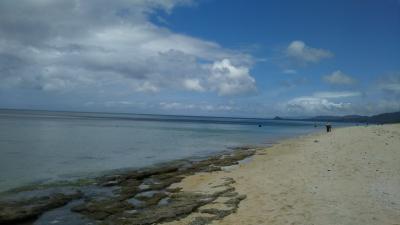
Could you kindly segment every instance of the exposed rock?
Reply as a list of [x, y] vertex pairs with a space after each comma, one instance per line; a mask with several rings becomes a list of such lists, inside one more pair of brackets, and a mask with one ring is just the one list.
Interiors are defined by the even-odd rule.
[[166, 193], [162, 192], [158, 192], [150, 196], [141, 195], [134, 197], [137, 199], [144, 202], [146, 206], [150, 206], [157, 205], [160, 200], [168, 196]]
[[46, 211], [62, 206], [66, 204], [70, 201], [81, 197], [81, 192], [77, 192], [70, 195], [66, 195], [61, 193], [43, 197], [17, 201], [9, 202], [0, 202], [0, 224], [15, 224], [30, 221], [35, 219], [39, 216]]
[[[236, 182], [231, 178], [227, 178], [220, 184], [213, 187], [213, 193], [194, 193], [182, 192], [180, 188], [169, 188], [171, 184], [178, 183], [186, 176], [199, 172], [219, 171], [223, 167], [238, 164], [238, 162], [254, 154], [255, 150], [244, 147], [236, 151], [210, 157], [206, 159], [197, 161], [181, 160], [148, 168], [132, 171], [126, 171], [113, 175], [103, 176], [90, 181], [87, 185], [77, 186], [78, 190], [86, 190], [72, 194], [58, 194], [20, 201], [0, 203], [0, 224], [15, 224], [29, 220], [33, 221], [44, 212], [64, 205], [73, 199], [81, 198], [85, 200], [82, 204], [74, 206], [71, 210], [96, 220], [100, 223], [113, 225], [136, 224], [150, 224], [176, 220], [197, 211], [200, 215], [189, 224], [206, 224], [213, 220], [222, 218], [231, 213], [235, 212], [239, 203], [246, 196], [239, 195], [231, 185]], [[208, 204], [215, 204], [221, 197], [225, 199], [223, 203], [227, 208], [223, 210], [211, 208], [199, 210], [199, 208]], [[102, 188], [101, 192], [93, 194], [87, 189]], [[112, 194], [100, 194], [104, 192]]]
[[108, 216], [120, 213], [126, 210], [130, 210], [134, 209], [134, 206], [125, 201], [119, 201], [115, 199], [110, 198], [110, 199], [98, 201], [94, 200], [88, 201], [82, 204], [72, 208], [72, 211], [81, 213], [89, 217], [90, 218], [98, 220], [103, 220], [107, 218]]
[[126, 213], [116, 214], [106, 219], [103, 224], [109, 224], [122, 225], [129, 224], [131, 225], [142, 224], [140, 225], [157, 223], [158, 222], [172, 220], [188, 214], [192, 212], [199, 207], [209, 202], [211, 200], [205, 200], [205, 196], [197, 194], [189, 193], [178, 193], [174, 194], [170, 197], [170, 201], [168, 205], [158, 206], [153, 206], [140, 210], [133, 214], [131, 213]]
[[210, 223], [214, 220], [218, 218], [214, 217], [216, 216], [212, 217], [200, 216], [202, 217], [197, 217], [187, 225], [205, 225]]
[[132, 197], [141, 191], [139, 187], [141, 182], [139, 180], [133, 179], [128, 179], [121, 182], [120, 182], [119, 186], [121, 187], [118, 194], [120, 195], [120, 200], [124, 200]]

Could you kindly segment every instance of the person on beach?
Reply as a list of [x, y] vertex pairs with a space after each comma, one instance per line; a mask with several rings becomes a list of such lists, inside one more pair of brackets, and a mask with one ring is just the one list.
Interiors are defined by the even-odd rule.
[[326, 130], [327, 132], [331, 132], [331, 125], [332, 124], [328, 123], [326, 125]]

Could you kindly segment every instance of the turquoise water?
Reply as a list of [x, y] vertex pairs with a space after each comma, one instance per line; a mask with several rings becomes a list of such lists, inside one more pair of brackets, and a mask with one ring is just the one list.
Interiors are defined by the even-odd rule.
[[306, 122], [280, 121], [261, 119], [173, 116], [120, 114], [53, 112], [37, 111], [0, 110], [0, 191], [34, 182], [44, 182], [90, 175], [106, 171], [117, 169], [145, 167], [157, 163], [183, 158], [204, 156], [217, 152], [226, 150], [232, 147], [246, 145], [267, 145], [279, 139], [321, 130], [321, 127], [314, 128], [314, 123]]

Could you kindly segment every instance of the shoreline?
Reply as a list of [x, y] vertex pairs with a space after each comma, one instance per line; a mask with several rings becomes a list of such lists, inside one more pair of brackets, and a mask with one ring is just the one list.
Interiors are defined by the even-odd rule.
[[[255, 152], [254, 148], [248, 147], [240, 147], [233, 150], [221, 152], [207, 157], [177, 160], [139, 169], [124, 169], [93, 178], [29, 186], [23, 186], [0, 193], [0, 224], [19, 224], [50, 223], [59, 220], [52, 218], [52, 214], [60, 210], [69, 217], [73, 217], [77, 225], [85, 222], [98, 224], [127, 217], [126, 212], [132, 217], [132, 224], [150, 224], [175, 219], [190, 213], [202, 205], [207, 204], [218, 196], [228, 192], [235, 199], [241, 200], [242, 196], [238, 196], [232, 189], [212, 195], [203, 195], [181, 192], [179, 188], [169, 188], [172, 184], [180, 182], [185, 177], [200, 172], [220, 171], [225, 167], [233, 166], [240, 163], [240, 161], [252, 156]], [[159, 217], [149, 217], [154, 211], [158, 211]], [[121, 220], [118, 224], [125, 224]]]
[[[205, 158], [230, 151], [236, 147], [244, 146], [267, 147], [280, 141], [289, 138], [302, 134], [315, 132], [315, 130], [309, 126], [305, 126], [304, 130], [300, 131], [296, 128], [294, 132], [287, 131], [274, 133], [273, 131], [264, 135], [257, 134], [257, 138], [251, 138], [252, 134], [245, 134], [246, 137], [236, 142], [232, 139], [236, 143], [225, 142], [226, 135], [222, 137], [222, 140], [215, 140], [220, 138], [203, 139], [203, 138], [193, 144], [195, 150], [181, 150], [182, 146], [178, 145], [175, 152], [173, 144], [160, 145], [166, 149], [161, 154], [157, 154], [158, 148], [156, 144], [157, 151], [154, 151], [149, 148], [138, 148], [140, 153], [136, 156], [134, 151], [129, 151], [126, 157], [120, 152], [115, 153], [115, 157], [108, 155], [112, 150], [107, 151], [106, 157], [96, 156], [96, 151], [91, 151], [82, 153], [78, 150], [74, 150], [72, 154], [64, 154], [57, 153], [59, 150], [49, 154], [50, 157], [33, 157], [32, 166], [25, 168], [9, 162], [17, 161], [24, 156], [24, 152], [12, 148], [8, 151], [7, 146], [3, 146], [5, 151], [3, 160], [6, 162], [0, 175], [0, 194], [9, 190], [18, 188], [24, 186], [30, 186], [39, 185], [45, 183], [51, 183], [83, 179], [100, 176], [104, 174], [117, 173], [126, 170], [136, 170], [160, 164], [167, 163], [177, 160], [197, 160]], [[15, 159], [16, 154], [11, 154], [12, 151], [16, 151], [20, 156]], [[46, 153], [38, 150], [38, 155]], [[66, 151], [65, 147], [61, 147], [62, 152]], [[32, 169], [33, 173], [31, 174], [26, 171]], [[64, 155], [68, 158], [58, 157]], [[113, 149], [113, 147], [107, 147], [107, 149]], [[212, 144], [207, 144], [208, 140]], [[92, 158], [90, 154], [95, 154]], [[117, 149], [122, 146], [116, 146]], [[96, 158], [100, 158], [98, 162]], [[12, 157], [7, 156], [12, 155]]]
[[[228, 224], [321, 224], [349, 224], [359, 223], [368, 224], [395, 224], [387, 221], [400, 221], [400, 195], [393, 194], [400, 186], [400, 173], [393, 170], [387, 180], [393, 179], [395, 183], [381, 193], [387, 204], [385, 213], [380, 208], [378, 214], [369, 211], [363, 207], [358, 208], [348, 203], [341, 205], [349, 199], [361, 205], [366, 198], [369, 207], [374, 206], [369, 199], [369, 192], [358, 198], [358, 192], [351, 192], [356, 198], [346, 193], [347, 189], [355, 190], [351, 187], [364, 184], [371, 174], [363, 174], [359, 167], [367, 158], [366, 154], [372, 154], [382, 145], [390, 150], [384, 161], [381, 155], [377, 154], [379, 165], [387, 170], [400, 169], [400, 154], [393, 150], [400, 145], [400, 124], [382, 126], [372, 125], [368, 127], [358, 126], [333, 129], [332, 134], [320, 131], [282, 139], [272, 146], [255, 149], [248, 147], [229, 152], [220, 153], [198, 161], [178, 160], [151, 168], [139, 170], [124, 171], [111, 175], [98, 177], [90, 181], [83, 181], [73, 184], [63, 184], [57, 187], [46, 187], [44, 193], [40, 190], [26, 191], [21, 193], [31, 193], [30, 199], [24, 200], [20, 196], [14, 203], [0, 202], [0, 224], [5, 221], [21, 224], [33, 224], [58, 223], [63, 224], [63, 220], [68, 220], [72, 224], [162, 224], [166, 225], [203, 224], [223, 225]], [[372, 215], [369, 220], [357, 215], [367, 213]], [[386, 168], [384, 162], [390, 161], [393, 168]], [[347, 215], [345, 210], [350, 211], [355, 215]], [[345, 177], [337, 171], [346, 171]], [[392, 196], [392, 201], [387, 200], [387, 195]], [[354, 178], [359, 183], [350, 183]], [[375, 162], [371, 158], [367, 165]], [[355, 170], [359, 176], [353, 178]], [[335, 188], [337, 182], [342, 185]], [[348, 152], [342, 149], [352, 149]], [[337, 177], [331, 178], [332, 173]], [[360, 162], [359, 155], [363, 158]]]
[[267, 142], [255, 144], [248, 144], [236, 146], [230, 146], [218, 151], [214, 150], [206, 153], [188, 157], [162, 161], [143, 167], [128, 167], [106, 170], [95, 172], [80, 172], [68, 174], [65, 174], [58, 178], [52, 178], [35, 180], [8, 187], [4, 189], [0, 189], [0, 197], [10, 193], [24, 191], [26, 190], [39, 189], [56, 186], [74, 185], [79, 185], [93, 182], [99, 177], [135, 171], [150, 169], [154, 167], [162, 167], [183, 161], [195, 162], [196, 161], [206, 160], [215, 156], [232, 153], [238, 149], [249, 148], [255, 149], [264, 148], [268, 148], [283, 141], [323, 132], [319, 127], [314, 130], [299, 134], [283, 135], [278, 136], [272, 139]]
[[0, 191], [0, 201], [2, 196], [15, 193], [26, 191], [45, 189], [50, 187], [71, 186], [76, 186], [95, 183], [99, 178], [104, 177], [143, 171], [159, 168], [169, 167], [169, 166], [187, 162], [189, 163], [193, 163], [201, 161], [206, 161], [212, 158], [217, 157], [223, 155], [228, 155], [244, 149], [256, 149], [267, 148], [281, 141], [287, 139], [291, 139], [290, 138], [282, 138], [274, 142], [263, 145], [246, 145], [234, 147], [229, 147], [224, 150], [207, 153], [200, 155], [178, 159], [157, 162], [151, 165], [142, 167], [129, 167], [107, 170], [97, 172], [85, 173], [68, 174], [67, 178], [62, 177], [55, 179], [49, 179], [49, 181], [42, 181], [40, 180], [24, 183], [17, 186], [6, 189]]

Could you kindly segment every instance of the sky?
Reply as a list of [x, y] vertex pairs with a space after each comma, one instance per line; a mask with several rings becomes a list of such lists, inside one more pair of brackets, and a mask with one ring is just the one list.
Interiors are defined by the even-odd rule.
[[400, 111], [400, 0], [308, 0], [304, 1], [288, 0], [104, 0], [89, 1], [81, 0], [1, 0], [0, 5], [0, 108], [163, 114], [253, 117], [337, 115], [348, 115], [353, 114], [370, 115], [387, 112]]

